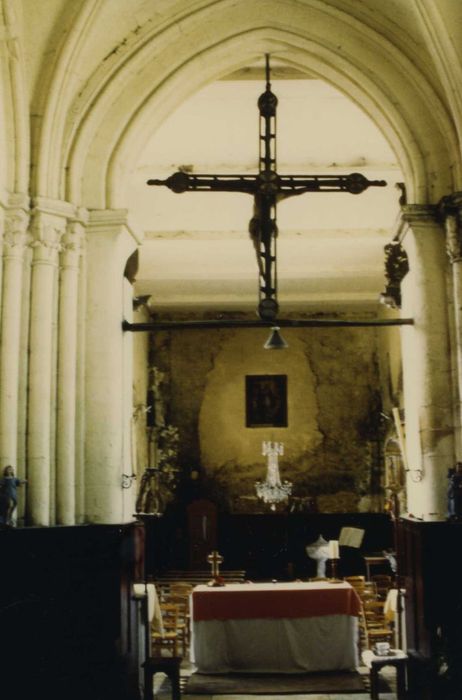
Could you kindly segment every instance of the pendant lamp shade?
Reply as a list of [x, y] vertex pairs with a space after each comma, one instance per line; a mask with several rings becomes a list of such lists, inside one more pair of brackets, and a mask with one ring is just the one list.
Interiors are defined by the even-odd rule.
[[283, 338], [279, 332], [279, 327], [275, 326], [271, 328], [271, 333], [268, 339], [264, 345], [264, 349], [276, 350], [285, 349], [289, 347], [287, 343]]

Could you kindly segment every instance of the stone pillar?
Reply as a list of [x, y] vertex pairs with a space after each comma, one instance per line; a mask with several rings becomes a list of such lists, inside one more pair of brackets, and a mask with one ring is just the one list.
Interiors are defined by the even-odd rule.
[[[127, 453], [125, 442], [130, 426], [126, 425], [127, 415], [126, 404], [132, 405], [132, 390], [127, 392], [125, 375], [124, 338], [122, 327], [124, 304], [124, 270], [127, 259], [136, 248], [137, 242], [127, 223], [125, 210], [91, 212], [88, 228], [87, 253], [87, 317], [86, 340], [86, 407], [85, 508], [87, 519], [94, 523], [118, 523], [124, 520], [124, 498], [122, 484], [122, 474], [131, 474], [131, 464], [126, 464], [124, 457]], [[125, 519], [132, 520], [132, 514], [125, 513]]]
[[449, 349], [449, 331], [447, 311], [445, 236], [443, 227], [437, 222], [435, 207], [415, 205], [404, 205], [402, 211], [404, 226], [403, 245], [408, 255], [410, 272], [402, 282], [403, 316], [414, 318], [414, 326], [402, 329], [404, 393], [408, 471], [407, 488], [409, 513], [418, 517], [444, 517], [446, 512], [447, 471], [454, 464], [454, 443], [452, 415], [451, 368]]
[[[33, 253], [29, 244], [25, 251], [23, 264], [22, 295], [21, 326], [19, 358], [18, 417], [17, 473], [19, 478], [27, 478], [27, 430], [29, 353], [30, 306], [31, 266]], [[18, 506], [18, 523], [25, 524], [26, 502], [28, 491], [28, 486], [22, 492], [27, 496], [20, 498]]]
[[78, 221], [69, 222], [61, 241], [59, 288], [57, 385], [56, 467], [56, 520], [59, 525], [75, 525], [76, 472], [76, 405], [78, 316], [79, 300], [79, 269], [81, 241], [84, 235], [84, 225]]
[[[130, 477], [136, 474], [136, 465], [133, 458], [132, 439], [132, 427], [134, 403], [134, 388], [133, 384], [134, 378], [133, 366], [134, 362], [133, 333], [125, 332], [123, 336], [123, 365], [124, 387], [123, 444], [123, 457], [124, 473]], [[123, 488], [123, 522], [131, 521], [135, 512], [137, 486], [134, 480], [130, 479], [128, 488]], [[123, 313], [126, 320], [133, 322], [133, 288], [129, 279], [124, 278], [124, 306]]]
[[[86, 301], [87, 297], [86, 250], [87, 241], [86, 236], [81, 240], [79, 270], [79, 289], [78, 293], [79, 301], [78, 314], [77, 351], [76, 413], [76, 453], [75, 457], [76, 463], [75, 467], [76, 479], [76, 520], [77, 524], [85, 523], [85, 361], [86, 339]], [[85, 221], [89, 220], [88, 215], [85, 211]], [[83, 214], [79, 217], [83, 221]]]
[[462, 417], [462, 193], [456, 193], [442, 200], [440, 210], [441, 216], [445, 224], [447, 251], [451, 267], [454, 317], [454, 350], [456, 371], [457, 393], [457, 409], [458, 449], [457, 460], [462, 459], [462, 437], [461, 433]]
[[[7, 207], [6, 203], [0, 198], [0, 256], [2, 255], [3, 247], [3, 237], [4, 233], [5, 219]], [[2, 286], [2, 281], [3, 267], [4, 266], [0, 265], [0, 304], [1, 306]]]
[[21, 326], [24, 258], [28, 237], [28, 230], [29, 217], [26, 205], [23, 201], [23, 206], [17, 206], [7, 210], [3, 243], [3, 284], [1, 326], [0, 381], [0, 465], [12, 464], [17, 472], [18, 408]]
[[28, 427], [28, 520], [31, 525], [46, 526], [50, 524], [50, 514], [52, 507], [50, 496], [53, 485], [51, 477], [54, 470], [54, 456], [52, 449], [53, 418], [52, 413], [53, 402], [52, 389], [56, 368], [54, 364], [54, 332], [56, 300], [55, 299], [59, 249], [61, 238], [65, 231], [67, 218], [73, 211], [64, 203], [47, 201], [40, 198], [36, 203], [33, 211], [32, 240], [33, 255], [31, 281], [30, 342]]

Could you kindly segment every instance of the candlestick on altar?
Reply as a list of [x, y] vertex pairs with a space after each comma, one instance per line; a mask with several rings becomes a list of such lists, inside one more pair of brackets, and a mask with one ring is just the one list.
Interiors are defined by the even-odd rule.
[[333, 559], [329, 559], [330, 565], [330, 572], [331, 576], [327, 579], [331, 583], [341, 583], [342, 581], [343, 580], [338, 577], [338, 558], [331, 558]]
[[212, 570], [212, 579], [207, 585], [216, 587], [217, 586], [224, 586], [224, 582], [222, 578], [219, 574], [219, 566], [224, 560], [217, 550], [213, 550], [207, 557], [207, 561], [211, 564]]
[[339, 550], [339, 542], [336, 540], [330, 540], [328, 544], [328, 553], [330, 564], [330, 571], [331, 575], [329, 580], [332, 583], [342, 582], [338, 577], [338, 561], [340, 557]]

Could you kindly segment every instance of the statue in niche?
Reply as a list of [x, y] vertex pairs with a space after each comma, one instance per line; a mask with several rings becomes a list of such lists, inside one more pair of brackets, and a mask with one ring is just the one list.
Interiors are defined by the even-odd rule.
[[[146, 419], [145, 417], [151, 408], [146, 404], [138, 404], [134, 406], [132, 414], [131, 431], [131, 457], [132, 473], [131, 477], [136, 478], [139, 471], [138, 464], [145, 462], [144, 454], [141, 458], [139, 454], [138, 434], [143, 432], [144, 428], [143, 424]], [[134, 397], [135, 395], [135, 387], [134, 389]]]
[[136, 503], [136, 513], [143, 513], [156, 514], [161, 512], [161, 506], [159, 497], [158, 474], [158, 470], [151, 468], [147, 468], [142, 475], [140, 487]]
[[165, 403], [161, 386], [165, 376], [157, 367], [153, 366], [150, 370], [150, 386], [148, 392], [147, 428], [149, 443], [149, 464], [142, 476], [136, 506], [136, 513], [162, 514], [167, 505], [173, 498], [178, 482], [179, 471], [178, 466], [179, 432], [177, 427], [166, 424], [165, 415]]
[[399, 503], [400, 513], [405, 509], [405, 484], [406, 486], [404, 463], [400, 444], [398, 439], [394, 436], [387, 439], [385, 446], [384, 458], [385, 464], [385, 482], [384, 486], [386, 492], [396, 495]]

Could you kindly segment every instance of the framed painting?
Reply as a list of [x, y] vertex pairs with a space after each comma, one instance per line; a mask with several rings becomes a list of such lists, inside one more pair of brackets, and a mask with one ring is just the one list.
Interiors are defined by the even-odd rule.
[[287, 375], [246, 375], [246, 427], [252, 428], [265, 427], [287, 427], [288, 423], [287, 398]]

